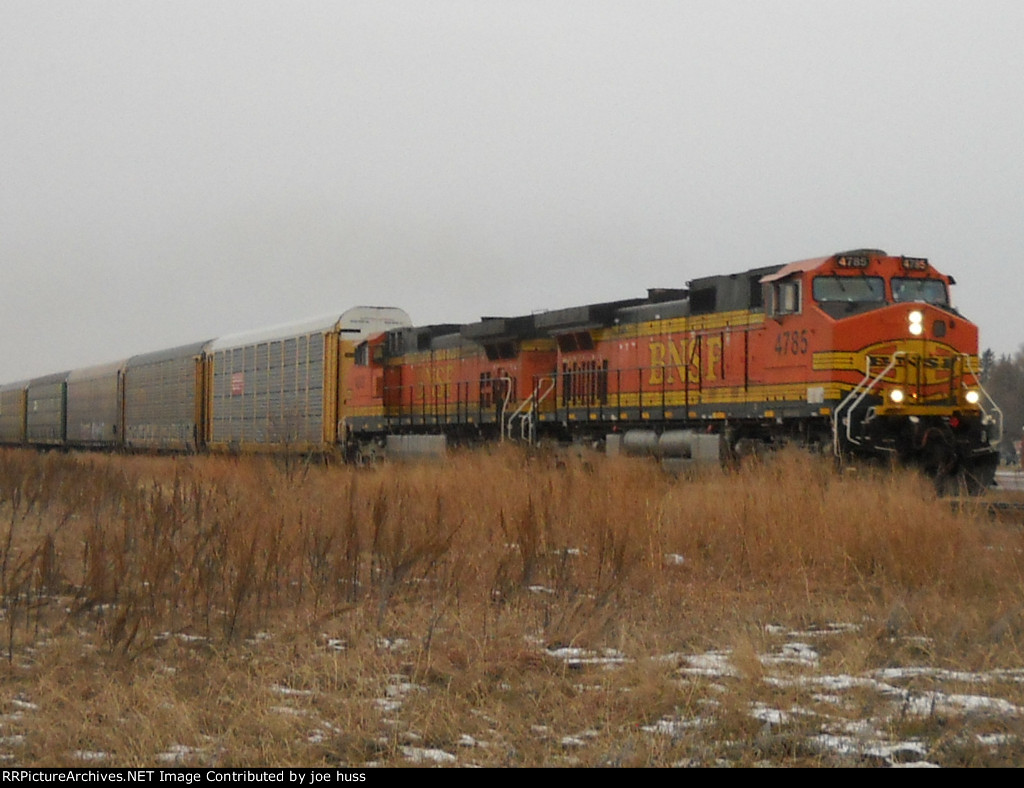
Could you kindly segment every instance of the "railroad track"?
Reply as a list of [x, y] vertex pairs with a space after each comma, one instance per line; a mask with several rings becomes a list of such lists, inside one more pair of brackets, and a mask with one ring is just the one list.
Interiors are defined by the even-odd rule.
[[978, 501], [979, 508], [988, 510], [991, 514], [1002, 513], [1014, 513], [1020, 516], [1023, 523], [1024, 521], [1024, 502], [1012, 501]]
[[995, 519], [1003, 522], [1012, 523], [1024, 526], [1024, 471], [1019, 469], [998, 471], [996, 475], [996, 487], [991, 493], [978, 499], [977, 503], [979, 507], [987, 512], [990, 519]]
[[988, 519], [1024, 526], [1024, 500], [1008, 500], [988, 499], [984, 496], [974, 498], [952, 498], [948, 500], [954, 512], [975, 515], [987, 516]]

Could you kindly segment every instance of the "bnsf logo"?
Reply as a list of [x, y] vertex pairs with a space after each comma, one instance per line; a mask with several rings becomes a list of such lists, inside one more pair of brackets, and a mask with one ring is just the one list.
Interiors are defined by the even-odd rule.
[[[954, 362], [954, 357], [943, 357], [929, 356], [923, 358], [919, 355], [899, 356], [895, 362], [895, 367], [905, 367], [909, 366], [939, 370], [953, 370]], [[868, 357], [872, 367], [887, 367], [892, 360], [890, 356], [872, 355]]]

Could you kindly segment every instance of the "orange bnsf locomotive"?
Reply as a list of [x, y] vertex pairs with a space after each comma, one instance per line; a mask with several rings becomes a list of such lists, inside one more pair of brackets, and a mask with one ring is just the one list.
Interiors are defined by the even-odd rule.
[[477, 324], [395, 329], [361, 343], [342, 411], [346, 414], [345, 435], [354, 453], [373, 443], [428, 447], [414, 437], [587, 440], [613, 451], [642, 452], [693, 458], [734, 457], [790, 441], [845, 455], [887, 458], [919, 466], [940, 480], [959, 479], [976, 489], [991, 485], [998, 461], [1001, 415], [978, 380], [978, 328], [952, 308], [949, 290], [954, 281], [921, 258], [894, 257], [878, 250], [859, 250], [832, 256], [691, 281], [687, 290], [650, 290], [647, 298], [577, 307], [510, 319], [485, 319]]
[[877, 250], [859, 250], [811, 260], [692, 280], [686, 289], [649, 290], [647, 297], [581, 306], [510, 318], [486, 318], [476, 323], [412, 326], [403, 310], [384, 307], [357, 307], [322, 320], [226, 337], [0, 387], [0, 443], [157, 451], [294, 451], [338, 454], [361, 462], [381, 454], [437, 453], [449, 444], [488, 440], [585, 442], [615, 453], [647, 453], [683, 460], [731, 459], [793, 441], [843, 456], [887, 458], [920, 467], [941, 481], [954, 480], [979, 490], [993, 482], [1002, 417], [978, 380], [978, 331], [950, 305], [951, 280], [921, 258], [894, 257]]

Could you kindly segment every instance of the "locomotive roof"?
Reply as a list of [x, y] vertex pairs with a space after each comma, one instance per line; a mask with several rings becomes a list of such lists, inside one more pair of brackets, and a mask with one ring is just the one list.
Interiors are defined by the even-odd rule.
[[829, 256], [798, 261], [785, 265], [778, 269], [775, 273], [764, 276], [760, 279], [760, 283], [769, 283], [784, 278], [793, 274], [814, 270], [820, 267], [833, 257]]
[[780, 267], [778, 271], [773, 274], [767, 275], [760, 279], [761, 283], [767, 283], [779, 280], [795, 273], [800, 273], [815, 270], [832, 260], [841, 257], [854, 255], [876, 257], [885, 257], [888, 253], [879, 249], [859, 249], [839, 253], [827, 256], [793, 262]]
[[435, 350], [451, 349], [460, 347], [466, 343], [466, 341], [459, 332], [449, 333], [433, 337], [430, 343], [430, 349]]
[[482, 343], [537, 336], [536, 316], [530, 315], [517, 317], [484, 317], [479, 322], [463, 325], [459, 329], [462, 336]]
[[653, 320], [670, 319], [690, 315], [690, 303], [688, 298], [675, 299], [677, 300], [644, 302], [638, 305], [624, 308], [616, 312], [616, 323], [625, 323], [644, 322]]
[[460, 324], [433, 324], [424, 326], [392, 328], [387, 331], [387, 340], [389, 353], [396, 354], [433, 348], [438, 337], [458, 335]]
[[648, 299], [630, 299], [619, 301], [609, 302], [559, 309], [537, 314], [535, 318], [535, 323], [538, 328], [551, 333], [561, 333], [577, 330], [584, 330], [610, 323], [615, 313], [624, 308], [642, 305], [648, 303]]
[[764, 277], [777, 271], [783, 267], [778, 265], [751, 269], [743, 272], [698, 278], [689, 282], [689, 296], [691, 313], [695, 315], [758, 308], [762, 307], [761, 283]]
[[399, 334], [403, 336], [428, 337], [434, 337], [447, 334], [458, 333], [460, 328], [461, 324], [446, 323], [442, 324], [432, 324], [424, 326], [406, 326], [389, 329], [389, 334]]

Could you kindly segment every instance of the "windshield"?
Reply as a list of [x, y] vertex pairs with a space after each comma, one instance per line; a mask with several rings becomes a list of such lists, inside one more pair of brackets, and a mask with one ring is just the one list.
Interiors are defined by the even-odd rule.
[[819, 276], [814, 279], [813, 286], [813, 295], [815, 300], [820, 303], [837, 302], [853, 304], [864, 303], [882, 303], [885, 299], [884, 279], [877, 277], [855, 276]]
[[894, 277], [891, 282], [892, 286], [893, 298], [895, 302], [925, 302], [930, 304], [944, 306], [948, 305], [948, 297], [944, 281], [934, 279]]

